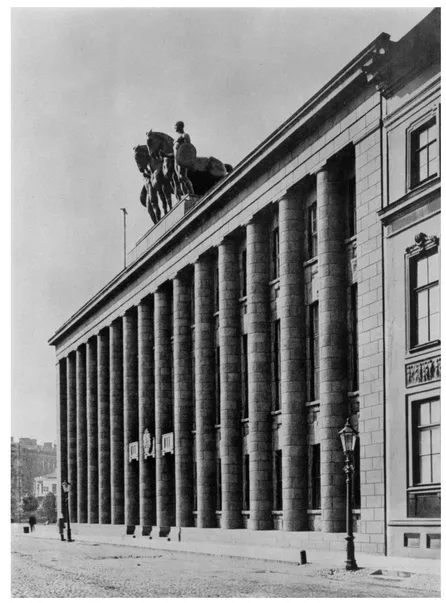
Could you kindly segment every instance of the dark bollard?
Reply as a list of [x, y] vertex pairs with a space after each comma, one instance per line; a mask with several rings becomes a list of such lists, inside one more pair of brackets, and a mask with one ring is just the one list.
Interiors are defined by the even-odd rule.
[[307, 560], [306, 551], [304, 550], [303, 549], [300, 553], [300, 562], [302, 565], [307, 564]]

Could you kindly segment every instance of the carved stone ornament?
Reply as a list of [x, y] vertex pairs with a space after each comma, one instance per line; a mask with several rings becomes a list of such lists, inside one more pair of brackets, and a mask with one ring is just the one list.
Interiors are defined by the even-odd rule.
[[441, 379], [441, 356], [432, 358], [412, 363], [406, 366], [406, 387], [412, 387], [417, 385], [439, 380]]
[[143, 434], [143, 458], [146, 459], [150, 457], [155, 457], [155, 437], [151, 435], [146, 427]]
[[129, 458], [129, 462], [130, 462], [134, 460], [138, 461], [139, 459], [139, 453], [138, 455], [139, 449], [139, 443], [137, 442], [132, 442], [128, 444]]
[[419, 253], [423, 251], [439, 245], [439, 238], [436, 236], [432, 236], [428, 237], [425, 233], [421, 232], [415, 236], [415, 244], [412, 245], [406, 248], [406, 253]]

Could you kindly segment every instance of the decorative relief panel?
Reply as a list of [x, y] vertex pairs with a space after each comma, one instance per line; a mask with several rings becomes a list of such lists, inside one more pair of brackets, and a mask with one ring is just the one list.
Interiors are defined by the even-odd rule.
[[441, 379], [441, 356], [416, 362], [406, 365], [406, 387], [410, 387], [429, 382], [436, 381]]

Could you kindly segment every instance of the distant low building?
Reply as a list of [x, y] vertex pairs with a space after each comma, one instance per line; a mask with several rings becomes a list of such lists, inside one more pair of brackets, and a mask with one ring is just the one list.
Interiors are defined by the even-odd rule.
[[56, 472], [47, 475], [34, 478], [34, 489], [33, 493], [36, 498], [42, 498], [46, 496], [50, 492], [57, 496], [57, 476]]

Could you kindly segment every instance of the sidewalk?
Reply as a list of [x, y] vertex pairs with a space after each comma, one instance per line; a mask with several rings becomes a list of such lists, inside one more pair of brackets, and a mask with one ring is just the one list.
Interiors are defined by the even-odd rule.
[[[169, 541], [165, 538], [152, 538], [138, 535], [134, 536], [126, 536], [114, 534], [101, 534], [97, 532], [89, 534], [87, 527], [84, 532], [77, 529], [72, 534], [73, 539], [78, 542], [113, 544], [119, 546], [127, 546], [210, 555], [246, 558], [291, 563], [300, 563], [300, 551], [296, 548], [281, 548], [223, 543], [219, 542], [185, 542]], [[399, 573], [419, 574], [441, 577], [441, 564], [440, 560], [377, 556], [357, 552], [356, 559], [359, 568], [370, 570], [370, 574], [378, 570], [382, 571], [384, 575], [397, 577]], [[306, 549], [307, 563], [325, 568], [341, 569], [345, 567], [345, 551], [330, 551]], [[35, 532], [25, 536], [33, 538], [42, 538], [59, 539], [58, 528], [53, 524], [48, 526], [38, 525]], [[23, 525], [13, 524], [12, 532], [23, 535]]]

